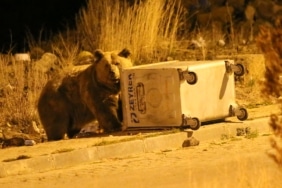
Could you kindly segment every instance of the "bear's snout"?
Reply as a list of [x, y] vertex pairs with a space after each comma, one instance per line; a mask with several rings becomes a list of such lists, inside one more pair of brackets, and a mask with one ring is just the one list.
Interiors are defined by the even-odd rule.
[[119, 70], [118, 70], [112, 68], [109, 73], [110, 79], [115, 82], [115, 83], [120, 81], [120, 77]]

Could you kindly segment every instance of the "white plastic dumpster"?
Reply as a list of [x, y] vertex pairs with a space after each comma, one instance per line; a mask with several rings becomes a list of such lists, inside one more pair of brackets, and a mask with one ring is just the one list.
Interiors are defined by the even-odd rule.
[[248, 114], [246, 109], [238, 106], [235, 101], [235, 92], [234, 73], [239, 76], [244, 74], [244, 67], [240, 64], [235, 64], [233, 60], [219, 60], [217, 61], [178, 61], [162, 62], [153, 64], [137, 66], [122, 70], [121, 79], [121, 85], [123, 112], [123, 122], [126, 127], [147, 127], [178, 127], [189, 128], [196, 130], [200, 128], [202, 122], [204, 122], [221, 119], [232, 116], [236, 116], [241, 120], [247, 119]]

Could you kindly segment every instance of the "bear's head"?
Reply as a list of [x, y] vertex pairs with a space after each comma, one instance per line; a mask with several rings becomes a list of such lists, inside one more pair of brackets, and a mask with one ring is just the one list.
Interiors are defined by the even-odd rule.
[[129, 57], [131, 53], [128, 49], [124, 49], [118, 53], [116, 52], [104, 52], [100, 50], [96, 50], [94, 54], [95, 61], [94, 64], [95, 64], [96, 80], [99, 84], [105, 87], [113, 92], [119, 92], [120, 90], [120, 69], [132, 66], [132, 63]]

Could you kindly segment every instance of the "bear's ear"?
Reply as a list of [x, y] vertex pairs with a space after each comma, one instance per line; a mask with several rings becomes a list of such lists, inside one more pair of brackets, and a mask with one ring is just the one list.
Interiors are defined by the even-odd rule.
[[104, 57], [104, 54], [102, 50], [98, 49], [94, 52], [94, 59], [95, 61], [99, 61], [100, 59]]
[[126, 48], [124, 48], [121, 52], [120, 51], [118, 55], [125, 58], [128, 58], [131, 54], [130, 50]]

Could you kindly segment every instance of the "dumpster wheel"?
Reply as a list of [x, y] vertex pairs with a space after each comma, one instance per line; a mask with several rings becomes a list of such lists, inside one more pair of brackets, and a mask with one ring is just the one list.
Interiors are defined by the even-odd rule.
[[198, 79], [196, 73], [192, 72], [188, 72], [189, 77], [190, 78], [186, 80], [188, 84], [192, 85], [196, 84]]
[[244, 108], [240, 108], [239, 110], [240, 114], [236, 116], [238, 117], [237, 118], [241, 121], [243, 121], [247, 119], [248, 117], [248, 113], [246, 109]]
[[201, 124], [200, 120], [199, 119], [194, 117], [195, 118], [191, 118], [189, 124], [190, 122], [189, 127], [193, 130], [198, 130], [200, 128]]
[[238, 70], [237, 70], [233, 73], [237, 76], [243, 76], [245, 73], [244, 66], [242, 64], [238, 63], [236, 65]]

